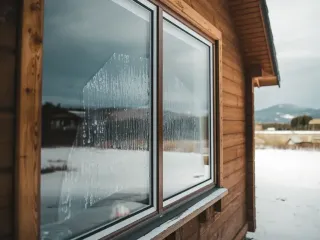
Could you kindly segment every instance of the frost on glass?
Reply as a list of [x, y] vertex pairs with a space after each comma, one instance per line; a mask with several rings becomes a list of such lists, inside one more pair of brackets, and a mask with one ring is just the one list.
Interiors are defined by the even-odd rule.
[[[126, 172], [130, 171], [123, 158], [134, 158], [137, 154], [129, 151], [141, 151], [142, 162], [141, 169], [149, 170], [148, 154], [149, 148], [150, 104], [149, 99], [149, 61], [145, 58], [132, 58], [124, 54], [113, 54], [109, 61], [90, 79], [83, 89], [83, 100], [84, 118], [82, 123], [78, 128], [75, 142], [68, 158], [68, 169], [78, 168], [80, 170], [67, 172], [63, 181], [61, 199], [59, 205], [59, 217], [61, 221], [71, 218], [73, 214], [77, 214], [77, 208], [81, 205], [83, 209], [90, 208], [101, 201], [117, 193], [139, 195], [140, 200], [147, 200], [148, 180], [140, 186], [132, 184], [126, 177]], [[143, 106], [135, 107], [131, 104], [135, 102], [144, 102]], [[135, 187], [140, 192], [133, 192]], [[82, 158], [82, 156], [87, 154], [88, 158]], [[110, 180], [112, 185], [105, 182]], [[110, 218], [115, 218], [111, 213]]]
[[205, 44], [165, 20], [164, 23], [164, 65], [163, 94], [163, 102], [164, 110], [163, 114], [164, 162], [164, 197], [168, 198], [209, 179], [210, 177], [209, 144], [209, 126], [210, 106], [209, 101], [210, 97], [209, 93], [210, 81], [210, 48]]
[[[102, 223], [126, 216], [150, 204], [149, 191], [150, 186], [148, 177], [150, 173], [149, 147], [150, 143], [150, 91], [149, 60], [143, 57], [133, 58], [128, 55], [115, 53], [85, 85], [82, 92], [83, 104], [83, 110], [76, 113], [82, 117], [81, 123], [77, 127], [74, 142], [70, 150], [64, 150], [68, 153], [67, 161], [62, 162], [67, 170], [63, 174], [58, 205], [58, 215], [56, 221], [61, 222], [63, 226], [72, 226], [73, 231], [80, 231], [89, 226], [79, 223], [79, 217], [94, 218], [93, 223]], [[44, 225], [43, 233], [49, 232]], [[60, 154], [56, 150], [55, 154]], [[59, 155], [54, 157], [58, 159]]]

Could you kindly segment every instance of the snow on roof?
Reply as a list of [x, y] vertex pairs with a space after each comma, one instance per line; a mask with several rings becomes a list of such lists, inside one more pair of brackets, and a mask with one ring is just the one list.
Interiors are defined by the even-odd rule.
[[310, 125], [315, 125], [320, 124], [320, 119], [314, 119], [310, 121], [309, 124]]

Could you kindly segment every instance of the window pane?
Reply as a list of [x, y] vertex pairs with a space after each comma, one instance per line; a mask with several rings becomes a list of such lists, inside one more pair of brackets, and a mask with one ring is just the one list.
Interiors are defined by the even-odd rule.
[[75, 236], [105, 224], [113, 223], [151, 205], [151, 143], [151, 63], [152, 55], [151, 46], [152, 12], [133, 1], [87, 0], [45, 0], [44, 48], [43, 71], [42, 123], [41, 180], [41, 230], [43, 239], [63, 239]]
[[164, 74], [163, 87], [164, 91], [163, 95], [164, 107], [164, 154], [163, 158], [164, 164], [164, 197], [168, 198], [198, 184], [210, 179], [209, 142], [209, 126], [210, 106], [209, 102], [210, 96], [210, 47], [168, 21], [164, 19]]

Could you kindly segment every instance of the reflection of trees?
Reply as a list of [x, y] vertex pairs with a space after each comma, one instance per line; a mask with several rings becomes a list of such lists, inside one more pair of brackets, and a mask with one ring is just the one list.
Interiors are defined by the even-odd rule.
[[[135, 109], [114, 108], [96, 109], [89, 112], [79, 111], [79, 109], [63, 107], [49, 103], [45, 103], [42, 107], [42, 138], [43, 146], [71, 146], [76, 142], [76, 146], [135, 150], [148, 150], [149, 143], [145, 140], [149, 138], [150, 125], [149, 116], [151, 111], [147, 108]], [[172, 141], [199, 140], [201, 136], [200, 131], [200, 118], [195, 116], [181, 114], [167, 111], [164, 118], [164, 141]], [[86, 121], [82, 120], [86, 117]]]

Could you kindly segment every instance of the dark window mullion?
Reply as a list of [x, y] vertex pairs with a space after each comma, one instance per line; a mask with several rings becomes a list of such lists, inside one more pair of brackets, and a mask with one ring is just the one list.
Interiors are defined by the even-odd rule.
[[162, 9], [158, 6], [157, 23], [157, 80], [157, 117], [156, 115], [157, 121], [157, 177], [157, 209], [160, 214], [163, 210], [163, 13]]

